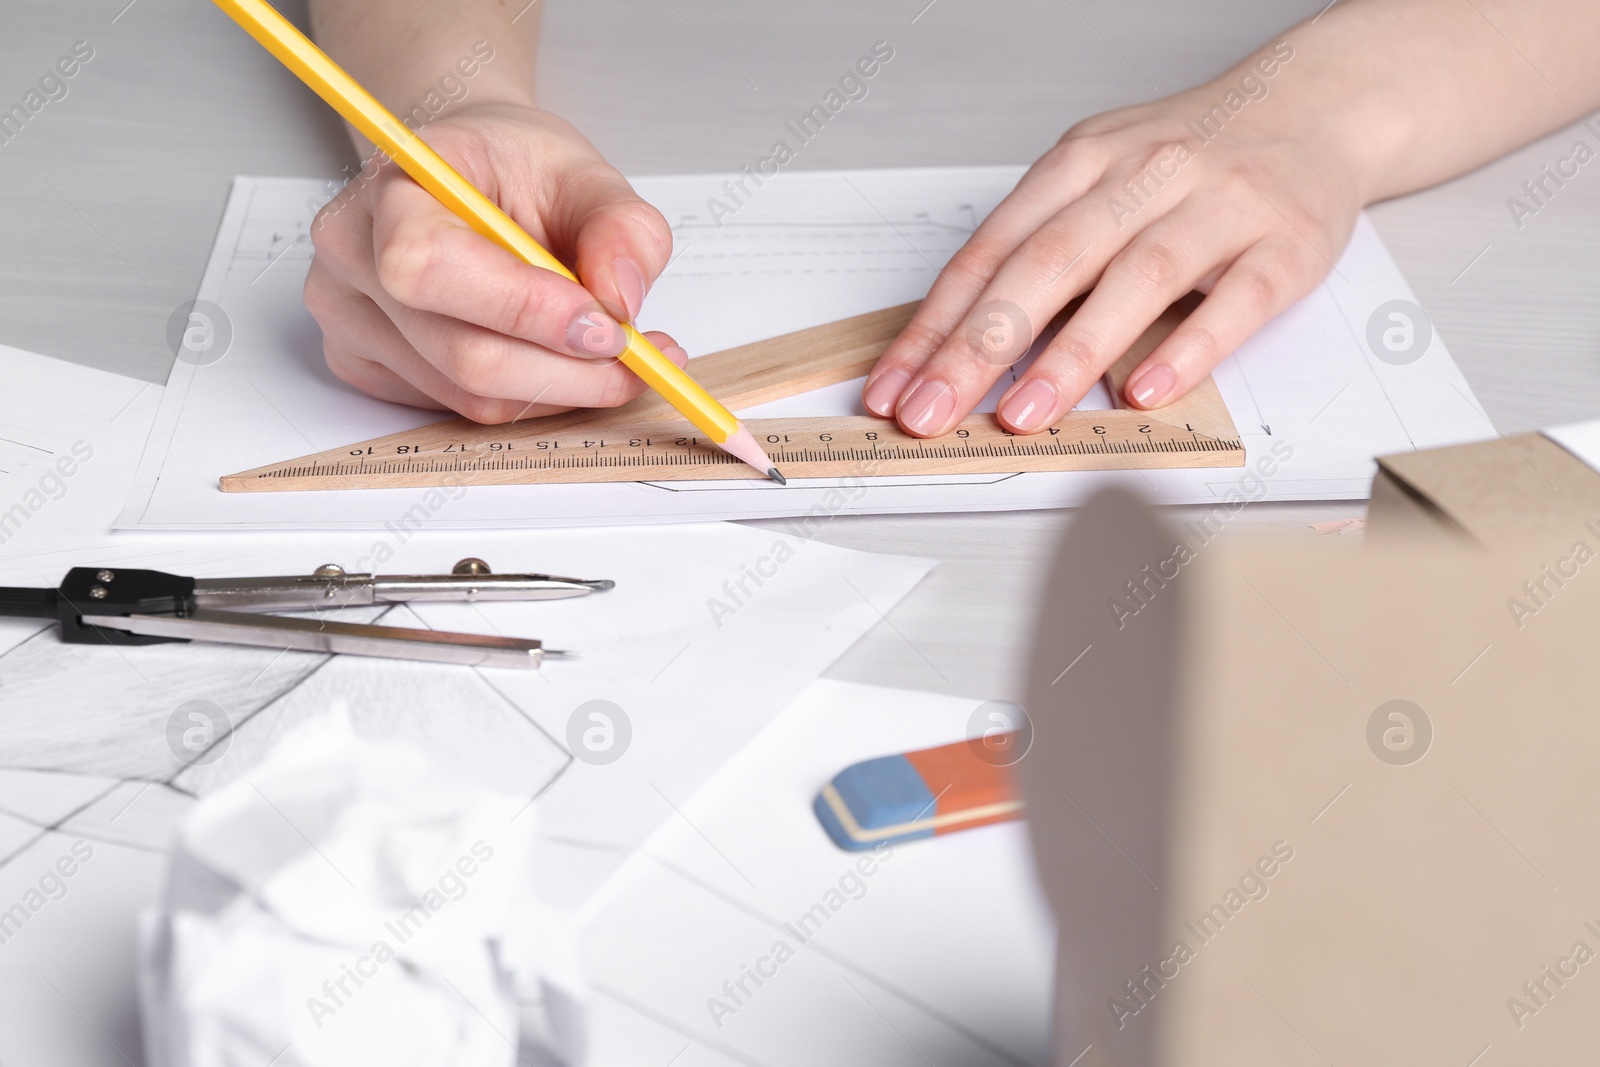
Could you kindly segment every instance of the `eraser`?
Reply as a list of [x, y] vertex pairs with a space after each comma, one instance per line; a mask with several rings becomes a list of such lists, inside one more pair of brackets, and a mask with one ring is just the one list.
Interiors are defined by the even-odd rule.
[[813, 807], [825, 830], [841, 849], [866, 850], [884, 843], [894, 844], [1014, 819], [1021, 815], [1023, 805], [1008, 768], [992, 758], [993, 748], [982, 741], [968, 741], [864, 761], [845, 768], [819, 792]]

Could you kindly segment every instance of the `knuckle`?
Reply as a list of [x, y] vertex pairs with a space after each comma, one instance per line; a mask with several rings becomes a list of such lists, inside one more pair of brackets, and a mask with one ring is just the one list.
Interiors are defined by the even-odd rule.
[[1076, 380], [1098, 377], [1103, 364], [1102, 355], [1103, 346], [1078, 331], [1064, 329], [1050, 346], [1051, 363], [1059, 376]]
[[1057, 142], [1053, 151], [1067, 158], [1076, 158], [1102, 164], [1109, 162], [1114, 153], [1113, 136], [1125, 126], [1125, 120], [1120, 112], [1107, 112], [1082, 120], [1067, 130]]
[[592, 406], [600, 408], [611, 408], [619, 406], [634, 398], [636, 394], [635, 377], [620, 362], [605, 370], [600, 386], [600, 391]]
[[349, 202], [342, 198], [337, 198], [319, 210], [310, 227], [310, 240], [313, 251], [313, 262], [326, 259], [338, 264], [353, 261], [360, 255], [361, 245], [359, 211], [350, 207]]
[[944, 335], [924, 323], [913, 320], [904, 329], [895, 343], [897, 352], [902, 357], [902, 361], [911, 364], [904, 369], [912, 370], [936, 352], [944, 340]]
[[1179, 141], [1169, 141], [1160, 143], [1148, 153], [1140, 169], [1154, 171], [1166, 178], [1173, 177], [1167, 171], [1172, 163], [1191, 152], [1187, 144]]
[[557, 207], [570, 207], [583, 203], [594, 203], [597, 193], [606, 189], [617, 177], [617, 172], [607, 165], [589, 160], [574, 160], [569, 162], [561, 177], [560, 185], [551, 192], [561, 202]]
[[1228, 204], [1243, 211], [1243, 218], [1254, 221], [1259, 226], [1283, 221], [1264, 198], [1259, 191], [1259, 184], [1264, 178], [1259, 174], [1252, 176], [1250, 169], [1237, 160], [1213, 160], [1206, 162], [1208, 181], [1215, 182], [1218, 191]]
[[1131, 247], [1126, 254], [1127, 261], [1126, 268], [1143, 291], [1150, 293], [1163, 293], [1177, 283], [1184, 266], [1183, 257], [1170, 245], [1160, 240], [1146, 239]]
[[314, 262], [303, 286], [303, 301], [307, 310], [326, 332], [334, 316], [336, 301], [333, 287]]
[[1027, 264], [1048, 275], [1052, 282], [1059, 280], [1072, 267], [1083, 258], [1086, 245], [1063, 227], [1053, 225], [1041, 230], [1027, 240], [1019, 250], [1019, 255]]
[[1052, 177], [1058, 177], [1076, 167], [1095, 164], [1104, 159], [1106, 153], [1100, 131], [1074, 128], [1065, 134], [1029, 168], [1029, 173]]
[[964, 288], [979, 290], [993, 278], [1007, 258], [1007, 251], [1001, 243], [980, 233], [969, 239], [948, 262], [944, 271], [968, 283]]
[[342, 382], [360, 388], [360, 361], [331, 344], [324, 342], [324, 359], [331, 373]]
[[1213, 366], [1230, 353], [1223, 351], [1222, 343], [1215, 332], [1206, 324], [1189, 322], [1185, 324], [1184, 336], [1186, 350], [1196, 356], [1201, 364], [1208, 367]]
[[436, 271], [439, 254], [439, 242], [431, 235], [412, 226], [401, 225], [379, 251], [376, 260], [377, 275], [386, 292], [403, 303], [410, 304], [418, 293], [428, 284], [429, 277]]
[[963, 372], [956, 368], [965, 368], [973, 365], [992, 364], [994, 360], [987, 358], [987, 354], [969, 335], [969, 331], [962, 329], [955, 332], [946, 340], [943, 350], [940, 354], [940, 366], [945, 369], [946, 374], [958, 376]]
[[470, 330], [461, 330], [446, 343], [443, 351], [440, 369], [450, 381], [462, 389], [480, 396], [493, 396], [500, 378], [498, 354], [494, 342], [485, 334]]
[[1068, 129], [1057, 141], [1054, 150], [1061, 153], [1079, 152], [1095, 149], [1097, 140], [1116, 128], [1116, 123], [1106, 114], [1100, 114], [1080, 121]]
[[335, 201], [323, 207], [313, 219], [309, 234], [314, 259], [334, 254], [337, 243], [336, 235], [330, 225], [333, 217], [329, 215], [329, 209]]
[[336, 222], [344, 207], [344, 201], [342, 195], [331, 200], [316, 212], [310, 227], [310, 238], [314, 251], [318, 255], [333, 254], [340, 244], [341, 228]]
[[1266, 224], [1270, 231], [1274, 231], [1284, 239], [1299, 243], [1303, 248], [1305, 257], [1321, 261], [1320, 249], [1328, 249], [1331, 244], [1322, 217], [1298, 202], [1282, 203], [1277, 209], [1267, 208], [1271, 216], [1266, 218]]
[[1243, 299], [1253, 308], [1265, 310], [1276, 307], [1281, 294], [1283, 285], [1280, 272], [1270, 267], [1254, 264], [1241, 264], [1236, 271], [1237, 276], [1233, 281]]
[[1340, 235], [1325, 235], [1319, 232], [1306, 231], [1311, 234], [1309, 239], [1294, 235], [1292, 242], [1287, 239], [1275, 242], [1266, 242], [1273, 250], [1266, 267], [1284, 280], [1284, 291], [1291, 297], [1303, 296], [1333, 269], [1333, 263], [1318, 250], [1319, 246], [1328, 249], [1330, 255], [1337, 257], [1342, 248]]
[[549, 333], [543, 320], [546, 312], [546, 305], [538, 288], [532, 285], [513, 285], [503, 296], [500, 308], [494, 320], [505, 333], [521, 338], [537, 340]]
[[644, 200], [635, 197], [619, 201], [613, 210], [626, 227], [647, 237], [652, 243], [657, 253], [669, 253], [672, 245], [672, 234], [670, 226], [659, 210]]
[[453, 397], [450, 405], [457, 413], [474, 422], [485, 425], [503, 424], [513, 417], [506, 402], [482, 396], [466, 391], [460, 391]]

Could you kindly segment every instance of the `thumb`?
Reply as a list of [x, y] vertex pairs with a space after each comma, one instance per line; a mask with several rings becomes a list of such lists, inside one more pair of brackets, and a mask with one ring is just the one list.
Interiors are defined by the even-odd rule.
[[672, 233], [663, 216], [652, 206], [640, 198], [621, 175], [611, 170], [606, 176], [574, 175], [561, 199], [565, 217], [561, 221], [567, 246], [576, 252], [574, 268], [581, 282], [611, 315], [629, 323], [638, 316], [646, 292], [665, 267], [671, 255]]

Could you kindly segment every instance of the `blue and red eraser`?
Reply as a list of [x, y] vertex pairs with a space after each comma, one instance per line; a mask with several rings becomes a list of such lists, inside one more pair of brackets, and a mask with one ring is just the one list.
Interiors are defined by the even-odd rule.
[[867, 850], [886, 843], [894, 844], [1019, 818], [1024, 807], [1008, 766], [994, 759], [983, 738], [855, 763], [842, 771], [823, 787], [813, 805], [818, 818], [835, 843], [846, 850]]

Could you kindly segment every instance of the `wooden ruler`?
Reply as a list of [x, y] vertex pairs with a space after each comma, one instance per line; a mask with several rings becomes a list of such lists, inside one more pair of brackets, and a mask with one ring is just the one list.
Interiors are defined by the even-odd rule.
[[[704, 438], [654, 393], [615, 410], [571, 412], [492, 427], [458, 418], [222, 477], [224, 492], [259, 492], [499, 484], [750, 479], [749, 469]], [[1186, 397], [1153, 413], [1124, 409], [1070, 413], [1048, 431], [1026, 436], [1009, 434], [989, 415], [971, 415], [946, 436], [928, 441], [905, 434], [889, 421], [865, 416], [756, 419], [745, 422], [789, 479], [1046, 471], [1243, 466], [1245, 449], [1213, 381], [1209, 378]], [[694, 359], [695, 379], [735, 411], [864, 376], [918, 306], [910, 303]], [[1171, 307], [1109, 371], [1106, 382], [1119, 404], [1127, 376], [1194, 305], [1191, 297]]]

